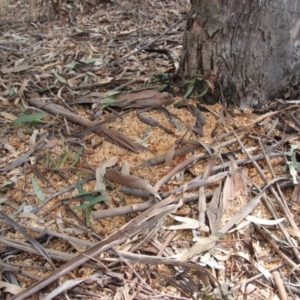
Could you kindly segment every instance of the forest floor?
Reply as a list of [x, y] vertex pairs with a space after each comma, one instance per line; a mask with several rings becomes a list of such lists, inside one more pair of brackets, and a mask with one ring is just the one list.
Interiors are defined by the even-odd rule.
[[168, 87], [178, 67], [182, 50], [182, 42], [189, 5], [184, 1], [95, 1], [23, 1], [1, 2], [0, 75], [0, 226], [1, 230], [0, 249], [1, 262], [0, 299], [148, 299], [297, 299], [300, 294], [299, 266], [300, 212], [299, 164], [300, 150], [300, 106], [298, 100], [278, 99], [259, 111], [227, 108], [219, 104], [208, 106], [192, 94], [193, 86], [201, 77], [190, 78], [185, 85], [185, 95], [175, 94]]

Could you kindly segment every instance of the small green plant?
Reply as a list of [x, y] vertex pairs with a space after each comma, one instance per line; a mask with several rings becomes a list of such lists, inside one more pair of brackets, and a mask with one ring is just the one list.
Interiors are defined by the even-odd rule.
[[11, 122], [10, 125], [16, 125], [24, 123], [39, 122], [41, 122], [41, 118], [42, 119], [48, 115], [47, 113], [43, 112], [37, 112], [39, 113], [35, 113], [27, 115], [26, 115], [19, 117]]
[[106, 192], [106, 191], [99, 190], [90, 192], [85, 191], [82, 187], [79, 179], [76, 184], [76, 187], [78, 191], [78, 196], [80, 196], [86, 203], [83, 204], [78, 206], [72, 207], [73, 210], [86, 209], [86, 217], [87, 225], [92, 229], [93, 229], [92, 222], [91, 223], [90, 215], [95, 204], [99, 203], [109, 198]]
[[[184, 98], [186, 98], [190, 96], [194, 90], [195, 87], [197, 82], [202, 81], [204, 80], [201, 74], [195, 74], [187, 80], [186, 79], [185, 84], [188, 84], [188, 87], [186, 92], [184, 96]], [[200, 98], [204, 96], [208, 91], [210, 87], [210, 85], [208, 81], [206, 79], [205, 82], [204, 88], [201, 94], [197, 95], [194, 97], [192, 98]]]
[[105, 94], [105, 98], [101, 100], [101, 109], [103, 109], [118, 101], [116, 98], [121, 92], [119, 91], [110, 91]]
[[62, 151], [60, 153], [54, 152], [56, 153], [47, 153], [44, 159], [43, 158], [43, 162], [48, 169], [50, 169], [59, 170], [62, 166], [66, 165], [70, 168], [75, 166], [78, 162], [84, 149], [84, 147], [80, 147], [75, 149], [70, 149], [70, 148], [64, 139], [61, 143]]
[[149, 82], [149, 84], [159, 84], [158, 92], [159, 91], [161, 91], [165, 89], [170, 83], [170, 78], [171, 78], [170, 74], [162, 72], [157, 75], [151, 75]]

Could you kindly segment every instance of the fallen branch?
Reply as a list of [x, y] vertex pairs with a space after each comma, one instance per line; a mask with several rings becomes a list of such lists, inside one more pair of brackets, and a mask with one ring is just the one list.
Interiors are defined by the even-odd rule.
[[12, 297], [11, 299], [18, 300], [22, 300], [34, 294], [54, 281], [65, 275], [86, 262], [92, 257], [109, 250], [118, 245], [124, 242], [129, 238], [154, 226], [167, 214], [175, 212], [179, 206], [178, 204], [173, 204], [175, 197], [170, 197], [154, 205], [146, 211], [135, 218], [118, 230], [92, 247], [88, 249], [57, 269], [45, 278], [37, 283], [31, 286], [20, 293]]
[[[89, 120], [77, 114], [73, 113], [62, 107], [56, 104], [49, 102], [46, 103], [41, 100], [37, 98], [32, 98], [28, 97], [27, 101], [30, 105], [52, 114], [61, 116], [65, 117], [69, 121], [75, 123], [87, 128], [92, 126], [96, 124], [96, 123]], [[136, 152], [145, 148], [141, 145], [133, 142], [132, 140], [122, 133], [105, 127], [103, 126], [99, 126], [92, 131], [106, 140], [118, 146]]]

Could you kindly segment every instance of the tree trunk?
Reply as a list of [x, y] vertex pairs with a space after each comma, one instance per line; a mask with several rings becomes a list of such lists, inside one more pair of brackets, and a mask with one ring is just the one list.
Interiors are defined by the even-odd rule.
[[192, 7], [183, 41], [183, 55], [179, 70], [179, 76], [184, 79], [192, 77], [200, 73], [204, 78], [195, 85], [196, 95], [202, 93], [206, 83], [210, 85], [210, 91], [202, 99], [212, 103], [223, 99], [228, 103], [238, 103], [242, 107], [263, 103], [267, 100], [277, 98], [297, 97], [299, 89], [300, 65], [300, 0], [191, 0]]

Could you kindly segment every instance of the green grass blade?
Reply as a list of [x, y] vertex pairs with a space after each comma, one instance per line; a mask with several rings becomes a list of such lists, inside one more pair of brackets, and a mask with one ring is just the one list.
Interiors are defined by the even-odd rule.
[[40, 121], [43, 118], [47, 116], [48, 114], [44, 112], [38, 112], [40, 113], [35, 113], [28, 115], [22, 116], [16, 119], [9, 124], [14, 125], [23, 123], [34, 122]]
[[44, 201], [46, 198], [41, 189], [38, 183], [32, 175], [30, 177], [32, 184], [33, 189], [36, 195], [39, 199], [39, 200]]

